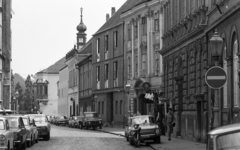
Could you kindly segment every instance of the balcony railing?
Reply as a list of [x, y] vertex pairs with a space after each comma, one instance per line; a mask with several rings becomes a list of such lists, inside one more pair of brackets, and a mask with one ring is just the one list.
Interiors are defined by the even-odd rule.
[[37, 100], [39, 100], [48, 99], [48, 95], [37, 95]]

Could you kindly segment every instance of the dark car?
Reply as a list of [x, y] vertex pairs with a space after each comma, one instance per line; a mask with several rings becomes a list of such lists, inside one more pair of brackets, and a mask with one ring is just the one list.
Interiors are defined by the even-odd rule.
[[27, 130], [27, 143], [28, 147], [30, 147], [36, 142], [38, 142], [38, 133], [34, 120], [33, 122], [34, 118], [32, 121], [28, 115], [25, 115], [21, 118], [23, 118], [23, 121], [25, 126]]
[[76, 127], [76, 124], [77, 116], [71, 116], [70, 118], [69, 116], [68, 125], [68, 126], [72, 128]]
[[26, 144], [27, 130], [25, 127], [23, 120], [21, 116], [9, 115], [11, 116], [2, 116], [8, 120], [10, 128], [10, 131], [12, 131], [14, 135], [14, 146], [18, 149], [16, 150], [21, 150], [22, 148], [24, 149], [26, 148]]
[[56, 125], [66, 125], [64, 126], [68, 125], [68, 118], [65, 116], [58, 116], [56, 120]]
[[29, 114], [30, 119], [34, 119], [35, 121], [35, 123], [37, 127], [39, 137], [43, 137], [43, 139], [48, 141], [50, 138], [50, 133], [51, 127], [50, 123], [47, 118], [46, 115], [42, 114]]
[[96, 129], [96, 127], [99, 127], [101, 129], [103, 124], [102, 121], [103, 120], [99, 118], [98, 113], [94, 112], [84, 112], [84, 115], [83, 116], [79, 116], [79, 128], [81, 129], [86, 128], [88, 130], [90, 128]]
[[128, 123], [125, 127], [125, 136], [128, 142], [129, 140], [130, 142], [130, 144], [133, 145], [133, 136], [135, 132], [135, 130], [134, 125], [138, 124], [139, 125], [141, 129], [140, 134], [141, 138], [145, 141], [146, 140], [152, 140], [156, 143], [160, 143], [161, 141], [161, 137], [160, 139], [161, 133], [161, 131], [159, 127], [155, 122], [155, 120], [153, 116], [149, 115], [139, 115], [141, 116], [129, 117], [128, 119]]

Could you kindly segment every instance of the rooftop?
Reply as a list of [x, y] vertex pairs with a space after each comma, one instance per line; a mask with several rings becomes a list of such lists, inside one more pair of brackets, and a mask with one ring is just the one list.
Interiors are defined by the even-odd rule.
[[65, 57], [62, 58], [52, 65], [45, 69], [39, 72], [36, 73], [38, 74], [44, 73], [49, 74], [58, 74], [61, 68], [63, 68], [65, 65]]

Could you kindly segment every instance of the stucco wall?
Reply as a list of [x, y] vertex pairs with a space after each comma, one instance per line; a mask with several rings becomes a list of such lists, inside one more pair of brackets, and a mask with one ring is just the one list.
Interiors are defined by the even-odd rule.
[[68, 78], [69, 74], [68, 71], [68, 67], [66, 67], [60, 71], [59, 74], [59, 90], [58, 107], [58, 114], [61, 115], [66, 115], [67, 117], [68, 113], [68, 106], [67, 108], [68, 102]]

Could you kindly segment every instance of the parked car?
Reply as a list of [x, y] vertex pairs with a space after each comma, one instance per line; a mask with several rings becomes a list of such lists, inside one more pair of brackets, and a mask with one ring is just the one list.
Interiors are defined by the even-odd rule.
[[236, 124], [227, 125], [219, 127], [208, 132], [208, 135], [207, 150], [233, 150], [240, 149], [240, 144], [239, 140], [240, 136], [240, 123], [234, 123]]
[[58, 116], [56, 120], [56, 125], [65, 125], [65, 127], [68, 123], [68, 118], [65, 116]]
[[146, 140], [152, 140], [156, 143], [160, 143], [161, 141], [160, 132], [161, 134], [159, 126], [155, 123], [155, 120], [153, 116], [149, 115], [139, 115], [141, 116], [129, 117], [128, 119], [128, 123], [125, 127], [125, 136], [127, 140], [128, 141], [129, 141], [132, 146], [133, 144], [133, 136], [135, 132], [135, 130], [134, 125], [139, 124], [140, 128], [141, 128], [140, 133], [141, 138], [143, 141], [141, 142], [144, 142]]
[[94, 112], [84, 112], [84, 115], [83, 116], [79, 116], [79, 128], [81, 129], [86, 128], [88, 130], [90, 128], [96, 129], [96, 127], [99, 127], [101, 129], [103, 124], [102, 121], [102, 119], [100, 119], [98, 113]]
[[33, 120], [31, 121], [30, 117], [27, 115], [25, 115], [21, 118], [23, 118], [23, 121], [25, 126], [27, 130], [27, 146], [30, 147], [36, 142], [37, 144], [38, 140], [38, 132], [34, 121]]
[[76, 116], [71, 116], [70, 118], [69, 116], [68, 122], [68, 126], [72, 128], [75, 127], [75, 122], [77, 118]]
[[11, 149], [13, 150], [14, 148], [14, 136], [13, 132], [10, 131], [10, 128], [8, 120], [6, 118], [0, 117], [0, 144], [1, 142], [0, 147], [0, 149]]
[[50, 135], [51, 127], [50, 123], [47, 118], [46, 115], [42, 114], [29, 114], [30, 119], [34, 119], [35, 121], [35, 123], [37, 127], [39, 137], [43, 137], [43, 139], [48, 141], [49, 139], [50, 141]]
[[25, 127], [22, 117], [22, 116], [13, 115], [9, 116], [5, 115], [7, 116], [2, 116], [7, 119], [9, 124], [10, 129], [11, 133], [12, 131], [14, 135], [14, 147], [18, 148], [17, 149], [17, 150], [21, 150], [22, 148], [24, 149], [26, 148], [26, 144], [27, 130]]
[[54, 116], [52, 122], [55, 126], [57, 122], [57, 120], [59, 116]]

